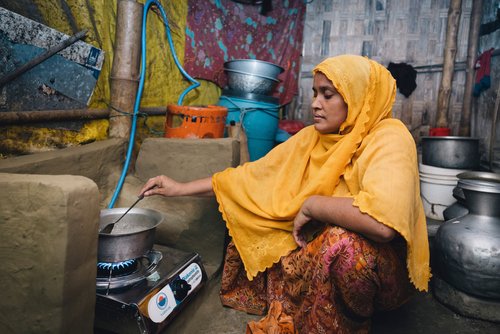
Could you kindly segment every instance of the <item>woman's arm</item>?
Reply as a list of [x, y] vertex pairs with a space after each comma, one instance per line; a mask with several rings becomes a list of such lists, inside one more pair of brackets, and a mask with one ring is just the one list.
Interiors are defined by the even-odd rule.
[[389, 227], [380, 223], [367, 214], [361, 212], [358, 207], [353, 206], [353, 198], [345, 197], [310, 196], [303, 204], [294, 221], [293, 235], [297, 244], [303, 247], [307, 244], [304, 236], [301, 232], [302, 228], [311, 221], [317, 221], [331, 225], [336, 225], [361, 234], [370, 239], [377, 242], [390, 242], [396, 235], [396, 231]]
[[212, 185], [212, 177], [203, 178], [183, 183], [178, 182], [164, 175], [160, 175], [148, 180], [140, 191], [139, 196], [144, 195], [145, 197], [155, 195], [160, 195], [168, 197], [177, 196], [188, 196], [192, 195], [203, 196], [214, 196]]

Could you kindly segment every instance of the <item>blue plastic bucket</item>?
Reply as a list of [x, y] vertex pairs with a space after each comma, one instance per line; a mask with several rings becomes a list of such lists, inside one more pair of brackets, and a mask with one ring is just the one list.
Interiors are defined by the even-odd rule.
[[232, 96], [222, 95], [218, 101], [218, 105], [228, 108], [228, 113], [225, 124], [229, 125], [232, 121], [242, 124], [246, 134], [250, 161], [254, 161], [259, 159], [268, 153], [276, 144], [275, 140], [278, 128], [279, 118], [279, 104]]

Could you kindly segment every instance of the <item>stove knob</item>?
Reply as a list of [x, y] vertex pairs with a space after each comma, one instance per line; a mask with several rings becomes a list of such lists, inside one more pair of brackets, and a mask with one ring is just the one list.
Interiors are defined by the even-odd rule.
[[191, 285], [185, 280], [178, 278], [171, 283], [171, 288], [173, 292], [174, 296], [175, 299], [180, 302], [181, 301], [186, 297], [188, 293], [191, 289]]

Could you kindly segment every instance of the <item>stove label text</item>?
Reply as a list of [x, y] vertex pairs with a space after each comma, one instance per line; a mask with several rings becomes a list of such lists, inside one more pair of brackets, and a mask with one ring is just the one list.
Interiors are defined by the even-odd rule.
[[[193, 292], [196, 287], [202, 282], [203, 274], [201, 267], [196, 263], [192, 263], [184, 269], [172, 283], [173, 285], [176, 281], [183, 282], [187, 289], [183, 294], [179, 300], [176, 300], [172, 286], [169, 284], [164, 287], [149, 300], [148, 305], [148, 313], [151, 320], [156, 323], [161, 323], [170, 315], [177, 305], [181, 303], [186, 296]], [[178, 290], [176, 294], [180, 294]]]
[[192, 263], [181, 273], [180, 273], [179, 277], [187, 282], [191, 287], [191, 288], [190, 292], [194, 290], [194, 288], [200, 284], [202, 280], [203, 275], [200, 266], [196, 263]]

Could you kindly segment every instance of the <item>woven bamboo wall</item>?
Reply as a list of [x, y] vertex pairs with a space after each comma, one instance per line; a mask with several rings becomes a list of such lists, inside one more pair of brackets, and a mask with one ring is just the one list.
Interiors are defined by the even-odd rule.
[[[399, 1], [377, 0], [315, 0], [308, 4], [305, 26], [301, 87], [299, 102], [295, 117], [307, 123], [311, 122], [309, 108], [312, 97], [312, 84], [311, 69], [325, 57], [343, 54], [366, 55], [386, 66], [390, 63], [408, 63], [417, 69], [417, 89], [407, 98], [398, 92], [394, 109], [394, 117], [401, 119], [417, 138], [421, 135], [427, 135], [429, 127], [434, 126], [436, 121], [438, 92], [441, 79], [442, 67], [429, 65], [442, 65], [446, 34], [449, 0], [403, 0]], [[453, 133], [457, 133], [460, 121], [465, 80], [465, 64], [467, 53], [469, 25], [472, 0], [463, 0], [457, 46], [456, 64], [449, 107], [448, 120]]]

